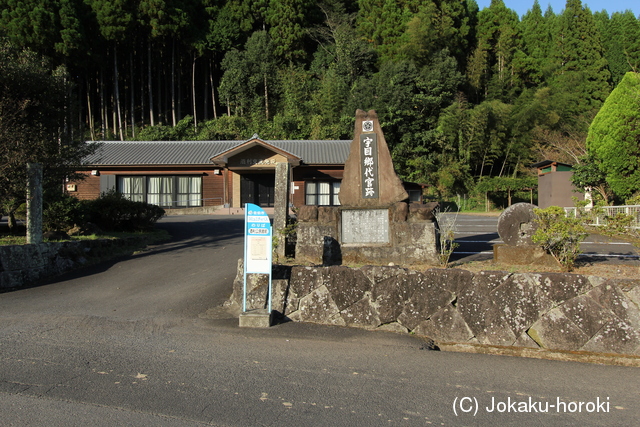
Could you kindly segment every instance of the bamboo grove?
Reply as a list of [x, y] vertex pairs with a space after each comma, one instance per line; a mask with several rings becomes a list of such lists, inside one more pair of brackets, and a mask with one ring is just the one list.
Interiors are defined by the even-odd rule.
[[327, 0], [320, 2], [301, 0], [0, 0], [0, 37], [13, 46], [34, 51], [65, 67], [74, 87], [69, 96], [68, 119], [78, 139], [162, 140], [166, 139], [243, 140], [257, 134], [264, 139], [351, 139], [355, 109], [376, 109], [402, 179], [431, 184], [439, 195], [469, 193], [483, 177], [514, 177], [530, 174], [530, 163], [546, 159], [576, 163], [585, 153], [586, 131], [602, 104], [627, 71], [635, 71], [640, 63], [640, 20], [631, 12], [592, 11], [579, 0], [567, 0], [564, 11], [542, 10], [537, 0], [522, 18], [498, 0], [480, 11], [474, 0]]

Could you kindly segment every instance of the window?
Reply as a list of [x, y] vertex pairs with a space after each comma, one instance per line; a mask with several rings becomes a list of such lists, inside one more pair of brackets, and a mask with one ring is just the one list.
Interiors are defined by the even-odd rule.
[[145, 197], [145, 193], [144, 189], [145, 185], [144, 176], [134, 176], [132, 177], [119, 177], [119, 184], [118, 191], [126, 198], [133, 201], [144, 201]]
[[134, 201], [143, 201], [152, 204], [164, 207], [187, 207], [202, 206], [202, 176], [194, 176], [184, 175], [182, 176], [118, 176], [118, 191], [124, 195], [127, 199]]
[[177, 176], [178, 183], [177, 188], [177, 199], [176, 204], [180, 207], [186, 207], [201, 206], [201, 177], [189, 176]]
[[331, 182], [310, 181], [305, 183], [305, 205], [335, 206], [340, 205], [338, 197], [341, 183], [337, 181]]
[[174, 177], [169, 176], [167, 177], [148, 177], [147, 182], [147, 201], [148, 203], [164, 207], [173, 207], [173, 185]]
[[411, 202], [415, 202], [422, 203], [422, 190], [406, 190], [409, 196], [409, 201]]

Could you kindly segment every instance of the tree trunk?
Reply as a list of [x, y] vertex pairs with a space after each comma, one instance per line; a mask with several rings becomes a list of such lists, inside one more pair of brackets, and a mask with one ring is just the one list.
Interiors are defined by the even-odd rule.
[[209, 78], [207, 75], [206, 70], [204, 74], [203, 72], [204, 78], [202, 90], [203, 99], [202, 97], [203, 115], [203, 120], [206, 121], [209, 119], [209, 97], [208, 90]]
[[14, 210], [11, 210], [7, 213], [8, 217], [8, 227], [11, 232], [12, 232], [16, 229], [17, 225], [17, 222], [15, 218], [15, 210], [17, 209], [12, 209]]
[[[166, 106], [164, 105], [162, 96], [164, 87], [163, 86], [163, 82], [167, 82], [166, 81], [163, 64], [164, 64], [164, 58], [160, 58], [158, 62], [159, 64], [158, 68], [155, 70], [156, 86], [157, 93], [156, 94], [157, 116], [160, 125], [166, 123]], [[160, 52], [158, 56], [162, 56], [162, 52]]]
[[100, 106], [101, 126], [102, 140], [106, 139], [106, 134], [108, 123], [108, 115], [106, 111], [104, 88], [104, 76], [103, 69], [101, 66], [99, 75], [100, 95]]
[[171, 61], [171, 89], [170, 87], [171, 95], [171, 103], [172, 123], [175, 128], [177, 123], [176, 118], [176, 109], [175, 86], [175, 40], [172, 40]]
[[114, 97], [114, 93], [111, 94], [110, 102], [112, 106], [111, 114], [112, 116], [112, 126], [113, 124], [112, 132], [114, 136], [118, 136], [117, 123], [117, 115], [116, 110], [117, 110], [115, 106], [116, 102]]
[[196, 65], [196, 61], [197, 59], [195, 50], [193, 56], [191, 81], [192, 85], [192, 100], [193, 114], [194, 128], [197, 132], [197, 116], [196, 93], [195, 83]]
[[86, 91], [87, 97], [87, 113], [88, 119], [91, 138], [92, 140], [96, 140], [94, 125], [94, 121], [91, 103], [91, 88], [90, 81], [88, 78], [86, 83], [87, 87], [87, 93]]
[[130, 104], [131, 112], [130, 110], [131, 126], [131, 135], [135, 140], [135, 101], [134, 78], [133, 55], [132, 51], [130, 54], [130, 89], [129, 87], [130, 93]]
[[117, 113], [118, 133], [119, 131], [120, 140], [122, 141], [124, 140], [124, 136], [122, 122], [122, 118], [120, 101], [119, 88], [119, 77], [118, 73], [117, 52], [117, 45], [114, 45], [114, 85], [115, 105]]
[[147, 74], [148, 80], [148, 89], [149, 105], [150, 125], [155, 127], [154, 113], [153, 90], [152, 77], [151, 64], [152, 60], [151, 49], [151, 41], [148, 44], [148, 76]]
[[212, 106], [214, 119], [217, 119], [216, 98], [215, 93], [215, 87], [213, 78], [212, 65], [211, 61], [210, 60], [209, 69], [209, 77], [211, 86]]
[[266, 72], [263, 76], [264, 86], [265, 110], [266, 119], [268, 122], [269, 118], [269, 109], [268, 92], [267, 77]]
[[500, 172], [498, 176], [501, 177], [503, 176], [503, 173], [506, 166], [506, 163], [510, 154], [510, 149], [511, 151], [512, 144], [510, 143], [507, 148], [507, 151], [504, 158], [502, 166]]

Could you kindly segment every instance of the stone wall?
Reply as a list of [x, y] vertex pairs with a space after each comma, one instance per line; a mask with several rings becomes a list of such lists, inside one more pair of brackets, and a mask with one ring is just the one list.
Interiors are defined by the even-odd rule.
[[49, 277], [55, 276], [82, 266], [94, 259], [101, 259], [105, 257], [111, 257], [120, 250], [124, 251], [128, 250], [132, 251], [145, 245], [146, 241], [143, 237], [132, 237], [121, 239], [106, 239], [59, 242], [49, 242], [37, 244], [0, 246], [0, 290], [20, 288]]
[[302, 206], [298, 213], [295, 256], [297, 262], [330, 265], [380, 263], [393, 263], [403, 265], [438, 265], [438, 247], [437, 228], [433, 212], [437, 204], [411, 204], [400, 202], [387, 208], [389, 215], [389, 242], [378, 244], [342, 244], [341, 227], [341, 218], [343, 207], [332, 207]]
[[[422, 273], [397, 267], [364, 266], [359, 269], [342, 266], [322, 267], [275, 267], [273, 278], [273, 309], [290, 319], [296, 321], [408, 332], [426, 336], [438, 342], [452, 342], [625, 354], [640, 355], [640, 282], [607, 280], [599, 277], [560, 273], [512, 273], [501, 271], [487, 271], [475, 273], [459, 269], [430, 269]], [[263, 308], [267, 290], [265, 276], [249, 276], [249, 308]], [[238, 275], [234, 284], [233, 304], [242, 304], [243, 266], [240, 259]]]

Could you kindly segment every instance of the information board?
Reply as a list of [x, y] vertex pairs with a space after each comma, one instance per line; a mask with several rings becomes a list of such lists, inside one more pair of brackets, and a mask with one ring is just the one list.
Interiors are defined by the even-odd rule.
[[342, 209], [341, 241], [345, 244], [389, 243], [389, 213], [388, 209]]
[[245, 206], [245, 236], [244, 259], [244, 281], [243, 304], [243, 311], [246, 311], [246, 298], [247, 288], [246, 284], [247, 274], [269, 274], [269, 280], [268, 303], [269, 313], [271, 310], [271, 282], [272, 260], [272, 227], [269, 217], [263, 209], [254, 204], [247, 203]]

